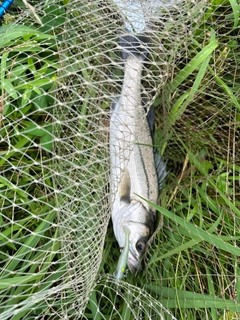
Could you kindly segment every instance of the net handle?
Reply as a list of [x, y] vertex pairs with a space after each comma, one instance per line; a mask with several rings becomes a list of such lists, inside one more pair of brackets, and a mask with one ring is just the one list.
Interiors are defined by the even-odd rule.
[[1, 6], [0, 4], [0, 18], [4, 17], [3, 16], [6, 12], [10, 6], [12, 3], [13, 5], [14, 0], [5, 0], [2, 4]]

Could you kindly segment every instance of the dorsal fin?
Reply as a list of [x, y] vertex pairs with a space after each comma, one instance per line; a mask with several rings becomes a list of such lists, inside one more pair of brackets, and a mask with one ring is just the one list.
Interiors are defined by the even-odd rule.
[[[154, 107], [152, 104], [147, 114], [147, 118], [149, 126], [149, 128], [151, 133], [152, 139], [154, 134], [154, 130], [155, 116]], [[145, 110], [146, 112], [148, 111], [146, 110]]]
[[[166, 164], [162, 159], [155, 148], [153, 148], [154, 154], [154, 158], [157, 175], [158, 181], [158, 187], [160, 192], [162, 188], [164, 180], [168, 173], [166, 170]], [[148, 123], [152, 138], [153, 138], [155, 126], [154, 127], [155, 119], [155, 114], [153, 105], [152, 104], [148, 112], [147, 117]]]
[[160, 192], [162, 188], [164, 180], [168, 173], [166, 170], [166, 164], [162, 159], [161, 157], [157, 152], [156, 148], [154, 151], [154, 157], [156, 169], [158, 181], [158, 187]]
[[120, 183], [119, 188], [119, 195], [120, 201], [127, 202], [125, 203], [130, 203], [130, 196], [131, 186], [130, 177], [128, 169], [125, 169], [122, 174]]

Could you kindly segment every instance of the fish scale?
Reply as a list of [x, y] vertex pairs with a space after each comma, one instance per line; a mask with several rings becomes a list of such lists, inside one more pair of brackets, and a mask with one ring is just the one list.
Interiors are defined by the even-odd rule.
[[[131, 172], [131, 199], [136, 199], [140, 201], [134, 193], [138, 194], [150, 201], [156, 202], [158, 195], [157, 178], [152, 146], [152, 140], [148, 124], [146, 120], [146, 115], [143, 106], [140, 104], [141, 98], [140, 92], [142, 67], [143, 61], [135, 57], [129, 57], [126, 63], [125, 70], [124, 84], [122, 90], [122, 94], [111, 118], [110, 137], [110, 149], [112, 157], [112, 177], [113, 183], [112, 194], [116, 196], [121, 174], [126, 168]], [[149, 209], [148, 205], [145, 201], [144, 205]]]

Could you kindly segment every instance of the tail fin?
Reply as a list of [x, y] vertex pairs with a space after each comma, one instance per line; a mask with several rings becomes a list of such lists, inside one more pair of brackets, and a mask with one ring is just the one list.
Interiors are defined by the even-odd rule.
[[149, 44], [151, 43], [150, 38], [145, 35], [135, 35], [131, 33], [127, 33], [120, 36], [120, 45], [122, 49], [122, 56], [125, 61], [129, 56], [135, 56], [142, 59], [143, 60], [145, 60], [147, 56]]

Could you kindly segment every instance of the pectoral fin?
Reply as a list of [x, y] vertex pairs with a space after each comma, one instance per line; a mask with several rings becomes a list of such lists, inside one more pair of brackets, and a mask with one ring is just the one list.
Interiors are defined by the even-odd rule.
[[129, 171], [126, 169], [125, 169], [122, 174], [119, 189], [119, 195], [120, 201], [127, 202], [125, 203], [130, 203], [130, 195], [131, 185]]

